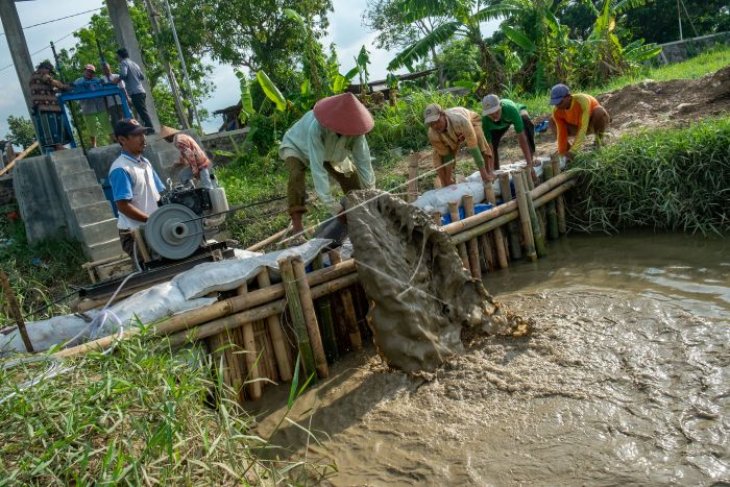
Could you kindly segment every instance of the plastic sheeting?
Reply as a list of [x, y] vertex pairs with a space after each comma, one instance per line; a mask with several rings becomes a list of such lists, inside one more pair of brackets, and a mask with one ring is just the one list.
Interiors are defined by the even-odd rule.
[[[173, 315], [213, 304], [218, 299], [202, 297], [214, 292], [234, 289], [257, 275], [264, 266], [274, 270], [274, 277], [278, 277], [278, 259], [290, 255], [300, 255], [307, 265], [331, 242], [327, 239], [313, 239], [300, 246], [266, 254], [235, 249], [235, 259], [199, 265], [175, 277], [172, 281], [162, 283], [141, 291], [113, 305], [108, 310], [116, 316], [125, 328], [156, 322]], [[118, 322], [108, 318], [101, 329], [97, 330], [94, 337], [90, 337], [90, 321], [99, 314], [99, 309], [86, 312], [86, 319], [78, 315], [64, 315], [45, 320], [25, 323], [32, 344], [36, 351], [46, 350], [58, 344], [62, 344], [78, 336], [76, 343], [92, 338], [107, 336], [118, 331]], [[25, 347], [18, 331], [14, 329], [5, 335], [0, 335], [0, 354], [12, 352], [25, 352]]]
[[181, 291], [185, 299], [193, 299], [215, 292], [233, 290], [253, 279], [265, 266], [272, 270], [272, 280], [280, 280], [277, 262], [280, 258], [291, 255], [300, 255], [305, 263], [309, 264], [331, 241], [327, 239], [313, 239], [301, 245], [292, 248], [233, 261], [229, 260], [201, 264], [187, 271], [176, 276], [172, 281]]

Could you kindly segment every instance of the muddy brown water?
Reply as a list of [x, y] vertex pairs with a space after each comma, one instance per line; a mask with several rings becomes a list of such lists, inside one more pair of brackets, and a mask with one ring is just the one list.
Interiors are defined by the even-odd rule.
[[331, 369], [332, 377], [301, 397], [284, 420], [287, 389], [273, 390], [260, 405], [258, 433], [273, 440], [281, 457], [337, 466], [321, 483], [335, 486], [427, 485], [468, 485], [491, 486], [530, 485], [708, 485], [730, 485], [730, 244], [726, 241], [684, 236], [639, 234], [616, 237], [573, 237], [550, 246], [550, 256], [535, 264], [521, 264], [486, 277], [485, 284], [498, 300], [537, 322], [531, 336], [521, 339], [481, 338], [427, 379], [386, 371], [371, 349], [351, 356]]

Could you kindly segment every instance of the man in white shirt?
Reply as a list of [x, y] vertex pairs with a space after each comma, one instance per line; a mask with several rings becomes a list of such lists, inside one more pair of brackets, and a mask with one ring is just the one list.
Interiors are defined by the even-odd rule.
[[120, 156], [113, 162], [109, 172], [109, 179], [111, 184], [114, 201], [119, 211], [118, 224], [121, 245], [123, 250], [134, 259], [134, 239], [132, 235], [132, 230], [137, 228], [147, 221], [149, 217], [158, 207], [161, 192], [165, 189], [164, 185], [149, 161], [142, 155], [146, 145], [146, 139], [145, 135], [150, 129], [141, 126], [135, 119], [125, 119], [115, 125], [114, 134], [122, 149]]
[[[106, 99], [106, 106], [112, 121], [112, 125], [115, 126], [117, 122], [121, 121], [124, 117], [122, 106], [122, 102], [119, 96], [108, 96]], [[125, 88], [125, 83], [120, 79], [120, 75], [112, 72], [109, 64], [105, 62], [102, 65], [103, 76], [101, 78], [105, 84], [116, 84], [123, 93], [129, 104], [131, 107], [131, 102]]]

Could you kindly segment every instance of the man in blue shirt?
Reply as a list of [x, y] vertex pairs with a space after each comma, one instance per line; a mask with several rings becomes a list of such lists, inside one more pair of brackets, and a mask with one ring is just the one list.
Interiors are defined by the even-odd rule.
[[117, 54], [120, 61], [120, 68], [119, 78], [113, 82], [118, 83], [124, 80], [126, 90], [130, 97], [133, 105], [137, 112], [140, 120], [144, 126], [152, 129], [152, 133], [154, 133], [154, 128], [146, 107], [146, 92], [142, 82], [145, 78], [139, 65], [129, 58], [129, 54], [126, 48], [121, 48], [117, 50]]
[[164, 185], [149, 161], [142, 155], [146, 145], [146, 139], [145, 135], [149, 129], [141, 126], [135, 119], [125, 119], [115, 125], [114, 134], [122, 149], [120, 156], [114, 161], [110, 169], [109, 178], [115, 203], [119, 211], [118, 226], [121, 244], [124, 251], [133, 258], [134, 240], [131, 232], [148, 220], [150, 214], [157, 209], [161, 191], [165, 189]]

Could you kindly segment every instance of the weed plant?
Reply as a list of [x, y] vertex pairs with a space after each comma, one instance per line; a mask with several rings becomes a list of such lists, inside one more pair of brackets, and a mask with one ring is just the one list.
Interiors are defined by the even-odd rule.
[[257, 458], [270, 449], [266, 441], [249, 432], [254, 420], [234, 402], [230, 401], [223, 385], [212, 380], [211, 365], [206, 355], [191, 348], [173, 354], [165, 340], [141, 335], [119, 343], [113, 354], [92, 353], [79, 358], [70, 372], [22, 391], [15, 386], [30, 377], [36, 377], [47, 369], [49, 362], [37, 362], [6, 369], [7, 362], [0, 369], [0, 414], [0, 485], [272, 485], [281, 481], [287, 470], [303, 464], [282, 462], [264, 464]]
[[612, 233], [625, 228], [646, 227], [658, 230], [669, 230], [708, 234], [730, 234], [730, 116], [718, 119], [706, 120], [686, 129], [654, 130], [628, 135], [596, 152], [581, 154], [575, 164], [584, 177], [576, 203], [574, 221], [579, 228], [589, 231], [603, 231]]

